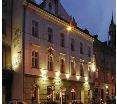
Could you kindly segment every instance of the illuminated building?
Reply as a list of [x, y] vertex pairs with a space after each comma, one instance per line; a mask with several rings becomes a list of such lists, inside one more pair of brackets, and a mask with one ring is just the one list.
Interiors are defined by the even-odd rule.
[[93, 53], [93, 38], [85, 29], [85, 31], [77, 27], [75, 22], [67, 13], [64, 9], [59, 0], [44, 0], [40, 5], [30, 0], [24, 0], [26, 1], [18, 0], [19, 1], [13, 0], [12, 26], [11, 55], [12, 70], [14, 71], [13, 81], [12, 88], [12, 99], [17, 99], [17, 101], [24, 102], [28, 104], [31, 102], [46, 102], [48, 101], [65, 102], [82, 101], [83, 103], [88, 104], [88, 102], [91, 97], [90, 93], [92, 90], [93, 77], [96, 73], [96, 68], [95, 59]]

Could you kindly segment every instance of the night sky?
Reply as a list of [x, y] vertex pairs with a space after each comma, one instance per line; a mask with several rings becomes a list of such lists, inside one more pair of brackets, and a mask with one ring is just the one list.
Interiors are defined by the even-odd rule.
[[[99, 39], [102, 41], [103, 41], [107, 40], [108, 34], [108, 30], [110, 22], [112, 17], [112, 13], [113, 13], [114, 19], [115, 22], [115, 14], [116, 0], [60, 0], [62, 4], [68, 13], [70, 15], [74, 16], [79, 27], [83, 28], [87, 28], [93, 36], [93, 34], [98, 35], [99, 35]], [[43, 0], [35, 0], [38, 1], [39, 3]]]

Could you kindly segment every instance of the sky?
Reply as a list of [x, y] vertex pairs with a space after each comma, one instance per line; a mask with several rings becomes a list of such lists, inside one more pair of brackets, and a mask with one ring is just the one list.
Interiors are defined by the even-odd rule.
[[[104, 41], [106, 41], [108, 38], [108, 31], [109, 25], [111, 21], [112, 15], [113, 13], [114, 21], [116, 21], [115, 19], [116, 13], [115, 15], [116, 8], [115, 10], [116, 6], [116, 0], [60, 0], [63, 6], [68, 13], [68, 14], [73, 16], [73, 18], [74, 16], [76, 21], [78, 25], [78, 26], [84, 29], [87, 28], [90, 32], [93, 35], [97, 35], [99, 36], [99, 40]], [[43, 0], [38, 0], [36, 1], [40, 2]]]

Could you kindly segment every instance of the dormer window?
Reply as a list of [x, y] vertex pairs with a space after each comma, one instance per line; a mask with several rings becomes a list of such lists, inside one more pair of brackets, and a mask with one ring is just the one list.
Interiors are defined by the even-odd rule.
[[49, 6], [49, 10], [51, 13], [52, 9], [52, 5], [50, 1]]

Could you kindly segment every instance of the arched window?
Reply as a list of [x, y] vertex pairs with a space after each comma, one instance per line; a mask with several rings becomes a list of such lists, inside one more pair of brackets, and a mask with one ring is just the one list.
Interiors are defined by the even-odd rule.
[[61, 73], [65, 73], [65, 63], [64, 59], [61, 59], [60, 62], [60, 71]]
[[32, 51], [32, 68], [38, 68], [39, 66], [39, 59], [38, 52], [34, 51]]

